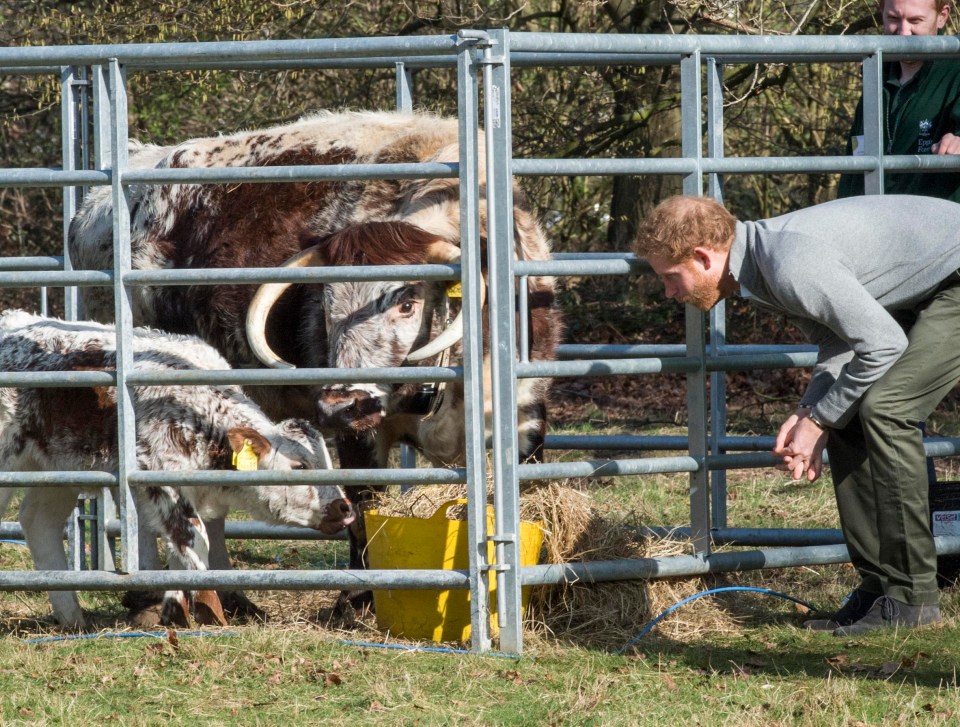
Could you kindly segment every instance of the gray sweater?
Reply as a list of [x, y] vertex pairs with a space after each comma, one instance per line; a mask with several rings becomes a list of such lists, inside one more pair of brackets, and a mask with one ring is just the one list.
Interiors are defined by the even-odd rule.
[[915, 308], [933, 296], [939, 285], [960, 267], [960, 203], [918, 196], [891, 195], [855, 197], [837, 200], [758, 222], [738, 222], [730, 257], [730, 272], [740, 285], [742, 295], [755, 298], [758, 305], [787, 315], [820, 350], [811, 381], [800, 403], [814, 406], [815, 415], [827, 425], [843, 426], [851, 420], [865, 391], [900, 357], [908, 342], [900, 321], [907, 321]]

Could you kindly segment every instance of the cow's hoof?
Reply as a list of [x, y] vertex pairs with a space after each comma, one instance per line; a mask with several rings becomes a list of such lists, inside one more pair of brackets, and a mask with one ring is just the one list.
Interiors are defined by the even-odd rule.
[[158, 592], [138, 591], [127, 591], [121, 598], [121, 604], [128, 609], [127, 620], [132, 626], [142, 629], [151, 629], [160, 625], [163, 617], [163, 594]]
[[338, 609], [337, 604], [331, 607], [320, 609], [317, 614], [316, 621], [319, 625], [329, 629], [342, 630], [354, 630], [358, 625], [358, 621], [352, 608], [342, 611]]
[[359, 618], [374, 611], [373, 591], [345, 591], [341, 592], [333, 608], [333, 615], [342, 616], [349, 614]]
[[356, 591], [348, 592], [348, 601], [358, 615], [364, 615], [374, 612], [374, 600], [372, 591]]
[[241, 592], [235, 591], [224, 591], [218, 593], [224, 612], [231, 621], [236, 620], [243, 622], [256, 621], [265, 622], [267, 618], [266, 613], [261, 609]]
[[127, 591], [122, 595], [120, 600], [122, 605], [132, 612], [143, 610], [163, 602], [163, 593], [152, 591]]
[[203, 625], [208, 625], [227, 626], [227, 620], [224, 614], [220, 600], [217, 593], [211, 590], [196, 591], [194, 598], [193, 607], [194, 617], [198, 624]]
[[160, 624], [164, 626], [169, 626], [181, 628], [189, 628], [189, 608], [185, 598], [181, 599], [172, 599], [168, 598], [163, 601], [160, 612]]
[[328, 628], [353, 629], [358, 625], [358, 621], [364, 616], [373, 612], [373, 599], [371, 591], [342, 591], [332, 607], [320, 609], [317, 615], [317, 622]]

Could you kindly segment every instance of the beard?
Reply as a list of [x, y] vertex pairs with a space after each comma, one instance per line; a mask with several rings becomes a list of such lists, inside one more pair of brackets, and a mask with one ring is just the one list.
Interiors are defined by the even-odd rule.
[[695, 285], [689, 294], [685, 297], [683, 302], [693, 306], [704, 312], [708, 311], [712, 308], [724, 297], [716, 281], [712, 280], [705, 274], [698, 274]]

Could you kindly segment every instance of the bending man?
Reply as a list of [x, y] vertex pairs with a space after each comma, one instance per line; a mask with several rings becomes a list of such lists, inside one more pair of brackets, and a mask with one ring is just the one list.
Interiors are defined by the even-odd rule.
[[791, 319], [819, 349], [818, 361], [797, 409], [780, 428], [774, 450], [794, 479], [816, 480], [821, 475], [824, 446], [829, 453], [841, 525], [848, 549], [862, 580], [849, 600], [830, 618], [807, 622], [808, 627], [847, 637], [887, 627], [915, 627], [940, 622], [935, 548], [929, 522], [927, 471], [919, 426], [960, 378], [960, 237], [960, 205], [949, 201], [917, 196], [867, 196], [833, 201], [767, 220], [740, 223], [719, 203], [700, 197], [673, 197], [661, 203], [641, 225], [634, 251], [647, 259], [664, 284], [666, 296], [707, 311], [721, 299], [736, 294]]

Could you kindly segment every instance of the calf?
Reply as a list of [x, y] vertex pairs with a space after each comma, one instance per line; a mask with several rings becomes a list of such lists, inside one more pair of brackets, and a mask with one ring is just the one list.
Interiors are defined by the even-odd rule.
[[[331, 463], [322, 438], [312, 426], [302, 420], [271, 421], [238, 387], [226, 385], [192, 386], [136, 386], [133, 394], [136, 417], [137, 467], [143, 470], [228, 470], [240, 456], [251, 468], [281, 470], [327, 469]], [[133, 489], [140, 525], [162, 538], [172, 567], [203, 570], [209, 566], [209, 545], [201, 514], [222, 518], [229, 506], [239, 506], [263, 521], [311, 527], [331, 535], [353, 522], [352, 508], [339, 487], [303, 485], [231, 486], [227, 484], [208, 487], [151, 486]], [[114, 387], [45, 388], [0, 388], [0, 469], [11, 471], [68, 470], [117, 470], [117, 401]], [[17, 311], [0, 315], [0, 371], [84, 371], [116, 369], [116, 336], [112, 326], [47, 319]], [[20, 508], [20, 521], [37, 569], [66, 569], [61, 530], [82, 489], [74, 486], [29, 487]], [[228, 369], [229, 365], [212, 348], [195, 338], [136, 328], [134, 335], [134, 361], [138, 370]], [[82, 628], [84, 621], [75, 593], [62, 591], [49, 593], [56, 620], [67, 627]], [[183, 592], [167, 593], [160, 621], [186, 624], [188, 601]], [[222, 622], [216, 595], [202, 591], [197, 597]], [[9, 501], [10, 489], [0, 495], [0, 506]]]

